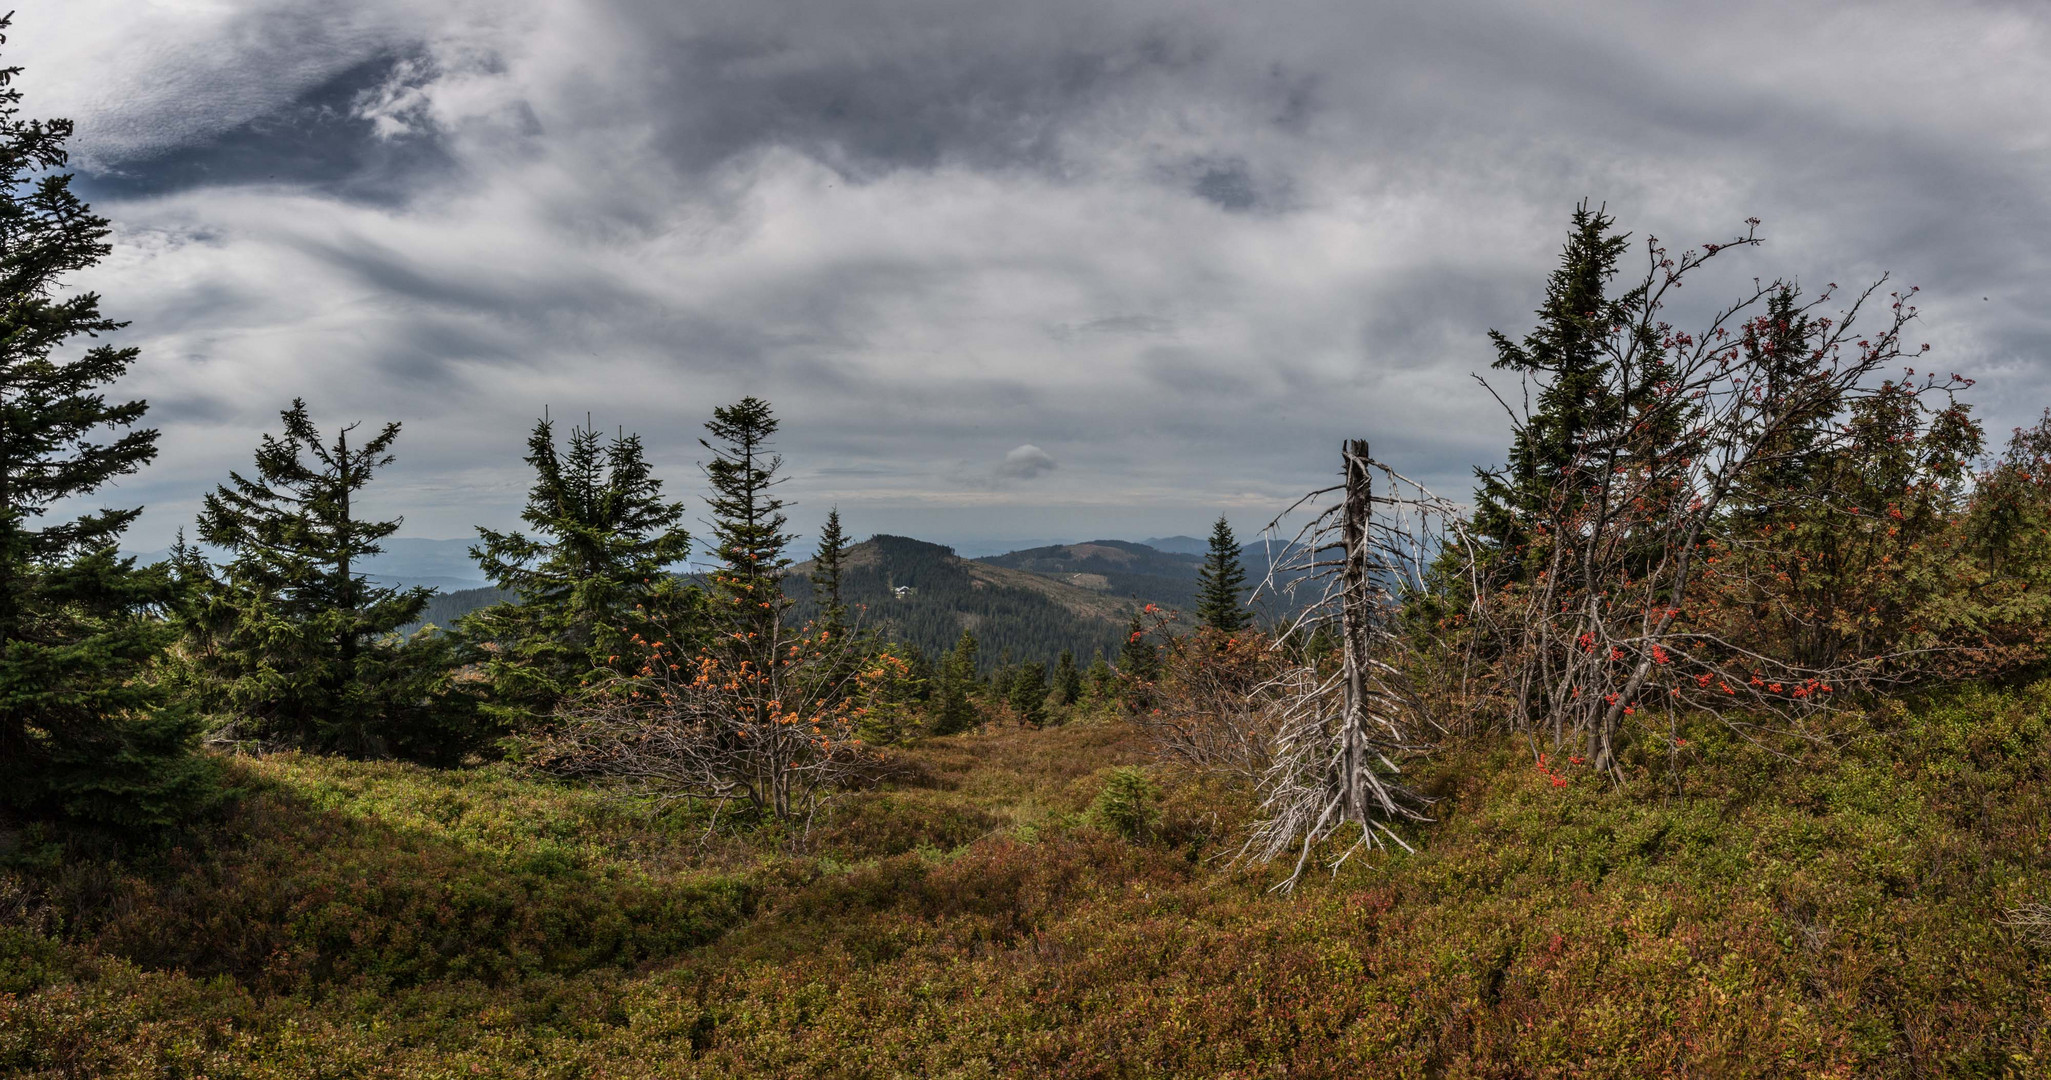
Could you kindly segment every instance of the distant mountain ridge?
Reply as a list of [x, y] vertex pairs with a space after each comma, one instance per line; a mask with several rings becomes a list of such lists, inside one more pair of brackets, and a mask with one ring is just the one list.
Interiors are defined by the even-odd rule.
[[[962, 559], [951, 548], [907, 537], [880, 534], [849, 548], [844, 558], [842, 596], [862, 625], [915, 647], [931, 658], [954, 645], [965, 628], [977, 635], [981, 665], [987, 670], [1004, 661], [1053, 661], [1062, 650], [1072, 650], [1085, 663], [1099, 650], [1114, 656], [1135, 602], [1072, 585], [1052, 577], [978, 560]], [[795, 564], [785, 580], [785, 593], [795, 601], [797, 618], [816, 615], [809, 579], [813, 562]]]
[[1142, 545], [1165, 553], [1193, 555], [1200, 557], [1208, 553], [1208, 542], [1202, 539], [1184, 535], [1151, 538], [1138, 542]]
[[460, 617], [484, 607], [514, 598], [514, 594], [489, 585], [480, 587], [438, 592], [431, 597], [419, 620], [398, 629], [402, 635], [409, 635], [427, 625], [449, 630]]
[[1036, 573], [1103, 595], [1182, 610], [1192, 609], [1195, 603], [1198, 570], [1203, 560], [1199, 555], [1161, 551], [1151, 545], [1117, 540], [1094, 540], [1089, 542], [1035, 548], [974, 560], [983, 564]]
[[[843, 589], [845, 601], [860, 608], [865, 624], [934, 656], [953, 645], [965, 628], [976, 632], [986, 669], [1008, 656], [1012, 661], [1051, 660], [1069, 648], [1085, 663], [1099, 649], [1114, 658], [1131, 614], [1147, 604], [1192, 613], [1205, 542], [1186, 537], [1159, 538], [1147, 543], [1108, 539], [1046, 545], [978, 558], [963, 558], [950, 547], [903, 536], [881, 533], [849, 549]], [[472, 539], [393, 538], [385, 541], [386, 552], [367, 563], [369, 575], [383, 584], [432, 586], [437, 589], [421, 621], [446, 628], [468, 612], [511, 597], [483, 581], [468, 553]], [[813, 615], [808, 578], [810, 562], [793, 565], [784, 589], [797, 602], [800, 619]], [[1256, 575], [1262, 552], [1252, 547], [1245, 551], [1250, 575]], [[141, 553], [144, 562], [166, 558], [169, 552]], [[1190, 551], [1163, 550], [1163, 543], [1189, 547]]]

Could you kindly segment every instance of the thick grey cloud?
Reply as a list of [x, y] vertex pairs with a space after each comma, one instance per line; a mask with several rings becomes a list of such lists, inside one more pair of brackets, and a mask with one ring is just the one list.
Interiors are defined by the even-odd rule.
[[[1946, 365], [1984, 378], [1975, 400], [1997, 430], [2051, 402], [2043, 294], [2051, 283], [2051, 14], [2036, 5], [1931, 3], [1647, 5], [1466, 0], [1430, 5], [1293, 0], [1258, 6], [1140, 0], [965, 4], [940, 0], [498, 0], [243, 0], [72, 0], [19, 16], [8, 60], [24, 64], [31, 111], [76, 117], [82, 182], [120, 227], [116, 256], [89, 278], [147, 354], [133, 381], [166, 431], [164, 460], [109, 498], [150, 503], [140, 540], [165, 537], [296, 393], [329, 419], [403, 419], [400, 462], [380, 496], [422, 536], [511, 521], [524, 487], [519, 444], [542, 407], [640, 430], [672, 483], [695, 490], [698, 426], [714, 405], [756, 392], [777, 405], [802, 525], [838, 502], [852, 528], [954, 538], [1195, 532], [1223, 508], [1244, 531], [1329, 472], [1349, 434], [1454, 495], [1502, 449], [1504, 419], [1467, 376], [1488, 367], [1487, 328], [1522, 333], [1574, 202], [1592, 196], [1638, 232], [1692, 245], [1762, 216], [1770, 242], [1731, 274], [1850, 282], [1889, 269], [1924, 288], [1927, 333]], [[1062, 468], [993, 484], [1029, 446]]]
[[85, 178], [80, 187], [90, 198], [135, 199], [200, 187], [257, 184], [290, 185], [338, 198], [390, 202], [403, 200], [454, 164], [434, 131], [409, 128], [405, 106], [412, 90], [432, 79], [433, 67], [416, 57], [379, 54], [343, 70], [257, 116], [223, 128], [197, 133], [187, 141], [128, 152]]

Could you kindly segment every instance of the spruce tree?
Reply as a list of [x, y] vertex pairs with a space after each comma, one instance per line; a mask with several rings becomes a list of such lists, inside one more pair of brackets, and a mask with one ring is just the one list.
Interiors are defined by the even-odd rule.
[[434, 648], [406, 656], [393, 631], [418, 618], [433, 590], [380, 587], [366, 579], [362, 566], [401, 525], [401, 519], [370, 520], [360, 516], [355, 499], [385, 464], [401, 426], [393, 422], [352, 447], [350, 424], [326, 441], [311, 420], [303, 399], [282, 412], [283, 434], [261, 436], [252, 477], [231, 471], [230, 481], [206, 497], [197, 523], [200, 540], [233, 553], [217, 578], [197, 553], [180, 545], [175, 562], [197, 597], [189, 597], [183, 622], [204, 703], [252, 726], [248, 734], [309, 747], [379, 757], [409, 745], [427, 756], [448, 756], [448, 739], [463, 740], [468, 725], [449, 732], [447, 714], [466, 711], [463, 701], [435, 699], [439, 672], [419, 664]]
[[1825, 358], [1815, 351], [1814, 341], [1823, 329], [1801, 304], [1798, 288], [1785, 284], [1769, 296], [1763, 317], [1746, 323], [1741, 342], [1746, 361], [1765, 371], [1764, 397], [1778, 430], [1761, 445], [1760, 462], [1745, 476], [1745, 504], [1739, 514], [1756, 524], [1771, 513], [1770, 506], [1805, 495], [1829, 456], [1822, 450], [1830, 426], [1842, 407], [1842, 400], [1822, 367]]
[[977, 721], [977, 712], [970, 695], [975, 678], [978, 643], [972, 632], [964, 630], [956, 645], [943, 656], [933, 693], [933, 733], [937, 735], [957, 734], [974, 727]]
[[1221, 514], [1214, 525], [1205, 559], [1198, 571], [1199, 585], [1196, 612], [1201, 623], [1229, 634], [1245, 629], [1253, 621], [1241, 602], [1246, 576], [1240, 557], [1240, 548], [1226, 517]]
[[44, 520], [59, 503], [93, 494], [116, 477], [134, 473], [155, 456], [158, 432], [135, 427], [147, 411], [144, 401], [110, 403], [102, 393], [137, 360], [138, 350], [88, 342], [127, 325], [102, 315], [96, 293], [62, 294], [64, 276], [97, 264], [108, 254], [110, 226], [71, 191], [64, 144], [74, 130], [68, 120], [22, 120], [16, 68], [0, 69], [0, 805], [22, 813], [133, 827], [164, 825], [186, 813], [207, 791], [207, 766], [191, 752], [197, 721], [184, 709], [170, 707], [146, 668], [168, 643], [169, 631], [154, 615], [172, 600], [171, 579], [162, 567], [140, 568], [115, 554], [115, 545], [140, 509], [103, 509], [66, 520]]
[[515, 598], [467, 616], [462, 632], [482, 647], [496, 715], [504, 722], [520, 727], [539, 719], [599, 669], [627, 670], [633, 634], [658, 629], [664, 634], [691, 633], [693, 596], [668, 571], [689, 557], [691, 537], [680, 525], [685, 505], [662, 499], [662, 482], [653, 476], [639, 436], [618, 432], [607, 441], [589, 424], [571, 428], [566, 445], [558, 448], [552, 422], [544, 416], [530, 433], [526, 460], [537, 476], [521, 516], [532, 532], [500, 532], [479, 527], [480, 543], [469, 551], [488, 578]]
[[1033, 727], [1043, 726], [1047, 718], [1046, 701], [1048, 695], [1047, 670], [1044, 662], [1035, 661], [1019, 664], [1012, 670], [1007, 688], [1007, 701], [1021, 724]]
[[953, 677], [952, 672], [943, 667], [934, 685], [930, 700], [931, 722], [930, 733], [940, 736], [959, 734], [975, 726], [976, 714], [974, 704], [969, 698], [966, 685]]
[[814, 569], [809, 578], [815, 602], [820, 606], [822, 624], [831, 632], [839, 632], [845, 628], [847, 610], [842, 598], [842, 582], [847, 544], [836, 507], [830, 510], [820, 536], [813, 560]]
[[779, 426], [767, 402], [749, 395], [733, 405], [716, 409], [706, 428], [711, 437], [699, 442], [713, 457], [702, 466], [713, 493], [707, 498], [717, 563], [710, 576], [713, 599], [736, 633], [752, 634], [760, 649], [768, 648], [781, 614], [789, 604], [780, 583], [789, 561], [784, 552], [793, 537], [783, 531], [787, 521], [782, 500], [773, 496], [782, 459], [770, 449]]
[[978, 671], [980, 642], [970, 630], [964, 629], [951, 652], [952, 662], [957, 672], [962, 678], [965, 685], [973, 685]]
[[1109, 700], [1115, 693], [1117, 678], [1116, 673], [1106, 659], [1100, 647], [1096, 652], [1085, 676], [1085, 682], [1093, 699], [1100, 702]]
[[988, 680], [988, 685], [991, 701], [1008, 701], [1011, 683], [1015, 668], [1008, 648], [1000, 651], [998, 660]]
[[905, 656], [909, 669], [908, 680], [915, 689], [915, 699], [923, 702], [930, 699], [938, 673], [931, 656], [915, 644], [901, 643], [905, 651]]
[[[1569, 239], [1548, 282], [1537, 325], [1520, 344], [1493, 330], [1490, 335], [1498, 356], [1493, 365], [1541, 380], [1536, 411], [1516, 433], [1504, 470], [1478, 472], [1475, 521], [1478, 532], [1509, 560], [1498, 565], [1518, 575], [1531, 568], [1515, 570], [1536, 526], [1556, 510], [1572, 509], [1573, 497], [1563, 506], [1554, 506], [1557, 487], [1570, 471], [1592, 467], [1591, 456], [1604, 437], [1618, 430], [1633, 403], [1621, 401], [1614, 391], [1612, 331], [1627, 326], [1646, 300], [1642, 287], [1614, 299], [1606, 294], [1629, 237], [1613, 231], [1614, 219], [1584, 202], [1573, 213]], [[1657, 366], [1656, 350], [1649, 350], [1645, 363]], [[1657, 375], [1648, 371], [1639, 381], [1647, 386]]]
[[1059, 655], [1053, 678], [1053, 687], [1056, 703], [1062, 706], [1072, 706], [1080, 699], [1083, 687], [1081, 670], [1077, 667], [1073, 651], [1065, 648]]

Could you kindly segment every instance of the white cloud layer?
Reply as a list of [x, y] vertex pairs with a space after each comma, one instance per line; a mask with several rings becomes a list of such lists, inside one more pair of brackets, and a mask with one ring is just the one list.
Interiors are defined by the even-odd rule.
[[951, 538], [1196, 532], [1222, 508], [1244, 532], [1331, 470], [1348, 435], [1456, 495], [1501, 451], [1506, 425], [1468, 373], [1487, 370], [1487, 328], [1521, 334], [1576, 200], [1605, 201], [1627, 227], [1684, 244], [1719, 238], [1756, 214], [1770, 242], [1739, 273], [1849, 282], [1889, 269], [1924, 288], [1927, 334], [1945, 365], [1982, 378], [1979, 407], [1999, 431], [2051, 403], [2042, 295], [2051, 287], [2051, 13], [2034, 4], [1653, 5], [1088, 2], [1013, 5], [871, 0], [469, 0], [431, 5], [385, 0], [72, 0], [18, 15], [6, 59], [23, 65], [30, 113], [76, 118], [82, 183], [118, 226], [116, 255], [87, 278], [146, 356], [131, 382], [166, 432], [161, 460], [108, 499], [150, 504], [137, 544], [164, 540], [297, 394], [325, 419], [404, 420], [399, 459], [379, 497], [420, 536], [510, 523], [524, 492], [521, 440], [542, 407], [640, 431], [674, 488], [695, 494], [698, 426], [714, 406], [754, 392], [778, 408], [801, 526], [837, 502], [853, 529]]

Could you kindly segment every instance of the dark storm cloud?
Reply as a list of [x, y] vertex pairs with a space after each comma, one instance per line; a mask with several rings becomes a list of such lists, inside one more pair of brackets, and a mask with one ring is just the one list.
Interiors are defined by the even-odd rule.
[[[676, 484], [694, 483], [695, 427], [712, 405], [751, 392], [776, 402], [803, 501], [864, 513], [1076, 521], [1080, 533], [1192, 531], [1225, 505], [1243, 525], [1328, 472], [1337, 439], [1356, 434], [1456, 497], [1503, 445], [1501, 410], [1467, 377], [1493, 360], [1484, 332], [1524, 333], [1574, 202], [1605, 201], [1625, 228], [1687, 247], [1764, 217], [1769, 242], [1714, 287], [1687, 291], [1683, 314], [1758, 276], [1853, 283], [1889, 269], [1924, 288], [1926, 328], [1947, 364], [1983, 376], [1983, 412], [2003, 427], [2051, 400], [2051, 326], [2035, 299], [2051, 286], [2051, 18], [2038, 8], [1897, 3], [1689, 7], [1505, 2], [1227, 5], [1138, 0], [999, 5], [917, 0], [454, 0], [448, 5], [252, 0], [228, 14], [149, 13], [126, 35], [107, 30], [124, 0], [78, 0], [78, 15], [18, 24], [21, 42], [58, 33], [49, 75], [29, 54], [31, 107], [40, 88], [81, 120], [81, 166], [123, 230], [116, 258], [95, 280], [159, 365], [137, 375], [172, 425], [150, 497], [177, 506], [295, 391], [322, 395], [340, 411], [408, 419], [397, 491], [421, 502], [412, 527], [449, 533], [517, 506], [519, 437], [543, 404], [642, 429]], [[996, 463], [1011, 446], [1065, 466]]]
[[380, 202], [400, 202], [452, 168], [453, 160], [433, 131], [381, 134], [378, 120], [365, 110], [379, 98], [407, 85], [431, 83], [434, 71], [418, 56], [382, 55], [355, 64], [260, 115], [171, 147], [148, 147], [103, 157], [97, 170], [87, 172], [80, 190], [94, 198], [134, 198], [163, 195], [198, 187], [255, 184], [296, 185], [342, 198]]
[[617, 3], [614, 9], [633, 25], [646, 53], [660, 57], [639, 89], [641, 100], [665, 104], [664, 148], [680, 162], [708, 167], [767, 143], [790, 146], [857, 178], [894, 168], [957, 163], [980, 168], [1030, 167], [1059, 172], [1070, 166], [1063, 144], [1071, 128], [1095, 109], [1137, 85], [1201, 66], [1212, 44], [1180, 20], [1131, 20], [1109, 9], [1057, 0], [1044, 6], [1004, 8], [853, 0], [849, 3], [800, 5]]

